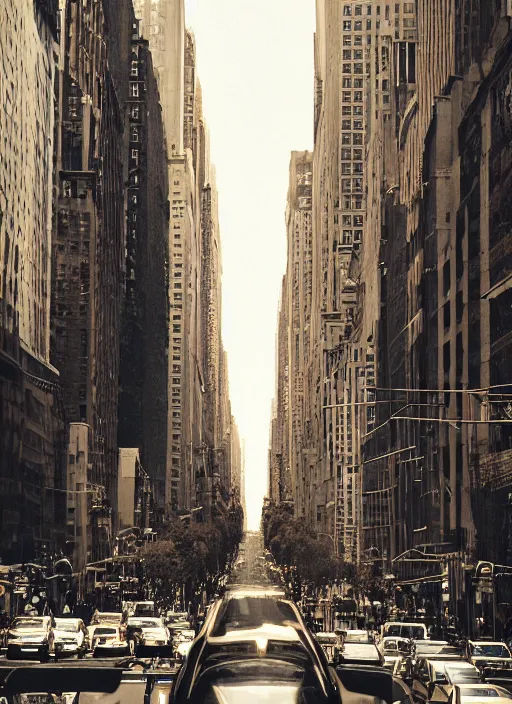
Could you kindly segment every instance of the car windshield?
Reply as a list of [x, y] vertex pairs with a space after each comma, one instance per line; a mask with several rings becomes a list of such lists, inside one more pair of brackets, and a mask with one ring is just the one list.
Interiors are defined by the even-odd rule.
[[350, 643], [368, 643], [368, 632], [352, 632], [348, 631], [345, 636], [345, 642]]
[[477, 682], [480, 680], [480, 676], [479, 672], [475, 669], [465, 668], [446, 668], [446, 672], [452, 684], [463, 683]]
[[79, 629], [77, 624], [66, 620], [56, 619], [56, 629], [61, 631], [72, 632], [77, 632]]
[[327, 700], [323, 687], [312, 668], [276, 661], [249, 660], [228, 663], [206, 669], [197, 680], [189, 701], [193, 704], [258, 704], [263, 701], [269, 704], [296, 704], [304, 702], [308, 704], [325, 704]]
[[394, 624], [387, 627], [385, 632], [385, 636], [400, 636], [406, 638], [411, 638], [415, 640], [425, 640], [425, 630], [423, 626], [419, 626], [399, 624]]
[[127, 622], [129, 627], [142, 628], [161, 628], [163, 627], [162, 623], [159, 619], [155, 618], [139, 618], [135, 619], [131, 619]]
[[290, 622], [297, 623], [297, 617], [292, 607], [287, 603], [277, 599], [266, 597], [234, 597], [229, 600], [216, 625], [212, 636], [222, 636], [232, 631], [244, 629], [259, 628], [265, 624], [278, 625], [286, 625]]
[[510, 653], [505, 645], [495, 644], [491, 644], [489, 645], [475, 645], [473, 649], [473, 655], [478, 656], [483, 656], [499, 658], [510, 658]]
[[95, 628], [94, 634], [95, 636], [100, 635], [116, 635], [118, 631], [117, 630], [116, 628], [100, 627], [96, 629]]
[[485, 698], [495, 697], [496, 698], [502, 696], [497, 690], [491, 687], [481, 687], [477, 688], [471, 687], [461, 687], [460, 690], [461, 697], [471, 697], [480, 699]]
[[42, 618], [25, 618], [23, 619], [15, 619], [12, 624], [12, 629], [30, 629], [30, 630], [43, 628], [44, 622]]

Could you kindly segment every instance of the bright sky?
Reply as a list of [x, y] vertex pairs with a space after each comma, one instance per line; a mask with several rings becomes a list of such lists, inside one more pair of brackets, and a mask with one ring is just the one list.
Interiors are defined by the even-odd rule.
[[187, 25], [196, 36], [199, 75], [203, 90], [204, 113], [210, 130], [212, 158], [216, 166], [223, 256], [223, 336], [229, 359], [231, 401], [242, 439], [246, 440], [246, 496], [249, 529], [257, 529], [260, 523], [262, 500], [267, 490], [269, 432], [271, 401], [275, 393], [275, 339], [281, 279], [286, 267], [286, 233], [284, 219], [288, 186], [289, 152], [313, 148], [313, 36], [315, 24], [315, 0], [185, 0]]

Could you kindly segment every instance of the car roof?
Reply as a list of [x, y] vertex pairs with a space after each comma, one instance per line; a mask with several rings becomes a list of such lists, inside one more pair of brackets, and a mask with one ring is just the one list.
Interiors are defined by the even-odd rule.
[[468, 640], [468, 644], [476, 645], [481, 646], [505, 646], [506, 648], [506, 643], [499, 641], [495, 641], [473, 640]]
[[251, 641], [261, 641], [278, 640], [288, 642], [302, 642], [295, 628], [291, 626], [278, 626], [271, 624], [264, 624], [261, 628], [241, 630], [234, 630], [222, 636], [210, 636], [208, 642], [214, 645]]

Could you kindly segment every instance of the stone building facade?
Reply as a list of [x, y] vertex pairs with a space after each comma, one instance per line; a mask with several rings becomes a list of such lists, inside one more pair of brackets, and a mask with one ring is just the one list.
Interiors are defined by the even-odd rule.
[[203, 517], [209, 518], [217, 501], [221, 507], [228, 502], [233, 484], [233, 470], [228, 461], [233, 431], [227, 379], [227, 361], [221, 339], [221, 244], [215, 171], [210, 159], [208, 129], [203, 115], [201, 87], [197, 75], [195, 38], [184, 28], [184, 0], [165, 0], [156, 7], [148, 0], [135, 0], [135, 11], [140, 20], [142, 36], [149, 40], [162, 104], [162, 112], [167, 149], [170, 214], [170, 240], [169, 298], [170, 314], [168, 387], [168, 436], [165, 484], [154, 494], [157, 505], [175, 510], [203, 509]]
[[[138, 23], [135, 19], [131, 41], [129, 88], [124, 130], [129, 134], [126, 158], [128, 173], [126, 192], [126, 254], [121, 342], [118, 442], [120, 448], [139, 447], [141, 467], [151, 476], [155, 492], [160, 496], [165, 495], [167, 456], [168, 394], [167, 390], [170, 310], [168, 299], [168, 288], [170, 272], [169, 235], [170, 212], [167, 163], [161, 104], [148, 41], [141, 38]], [[173, 361], [173, 372], [180, 365]]]
[[0, 139], [2, 146], [0, 165], [0, 491], [1, 558], [4, 563], [28, 561], [64, 547], [65, 502], [62, 490], [65, 486], [65, 439], [64, 420], [58, 373], [50, 361], [50, 282], [51, 270], [53, 155], [55, 140], [55, 57], [58, 39], [58, 7], [56, 2], [38, 2], [23, 0], [15, 3], [2, 3], [0, 10], [0, 57], [2, 80], [0, 90]]
[[124, 199], [127, 170], [124, 112], [127, 99], [131, 47], [132, 11], [128, 0], [118, 3], [63, 3], [61, 11], [61, 37], [57, 84], [59, 118], [55, 162], [57, 174], [52, 261], [52, 330], [51, 361], [59, 370], [66, 420], [73, 423], [86, 423], [90, 428], [90, 461], [87, 482], [101, 496], [94, 514], [98, 538], [90, 548], [90, 560], [108, 556], [111, 550], [117, 500], [118, 445], [117, 439], [120, 345], [125, 239]]

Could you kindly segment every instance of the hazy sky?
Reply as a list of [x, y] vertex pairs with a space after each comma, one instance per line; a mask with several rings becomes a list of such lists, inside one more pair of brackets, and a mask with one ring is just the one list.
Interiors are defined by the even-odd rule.
[[231, 400], [242, 438], [246, 440], [246, 491], [249, 527], [257, 528], [260, 522], [262, 499], [267, 490], [270, 409], [275, 387], [275, 338], [281, 281], [286, 265], [286, 234], [284, 221], [290, 151], [312, 149], [313, 113], [313, 64], [314, 0], [186, 0], [186, 24], [196, 36], [199, 76], [202, 85], [205, 116], [210, 129], [212, 158], [217, 171], [223, 256], [223, 336], [229, 359]]

